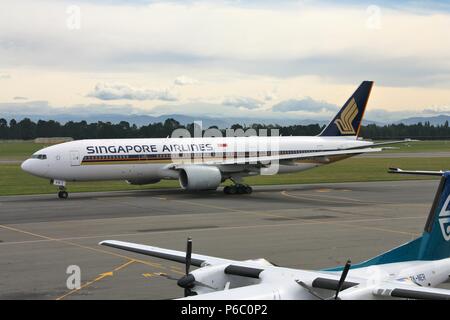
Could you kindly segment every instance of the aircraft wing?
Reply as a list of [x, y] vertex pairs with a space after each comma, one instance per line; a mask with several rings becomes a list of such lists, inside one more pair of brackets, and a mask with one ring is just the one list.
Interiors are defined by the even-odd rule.
[[[186, 254], [185, 252], [167, 249], [145, 245], [128, 242], [119, 241], [113, 240], [107, 240], [99, 243], [101, 245], [141, 254], [163, 259], [185, 264], [186, 262]], [[200, 267], [208, 265], [214, 265], [235, 262], [231, 260], [219, 258], [203, 255], [193, 253], [191, 259], [191, 264], [195, 266]]]
[[417, 285], [405, 284], [397, 282], [387, 282], [375, 288], [372, 292], [374, 296], [379, 297], [387, 297], [409, 299], [434, 300], [450, 300], [450, 290], [436, 288], [426, 287], [422, 287]]
[[285, 154], [281, 155], [277, 154], [268, 156], [232, 158], [227, 159], [219, 158], [203, 162], [202, 164], [207, 165], [221, 165], [244, 164], [269, 163], [271, 162], [285, 160], [298, 160], [311, 158], [316, 157], [322, 157], [339, 155], [356, 154], [366, 153], [373, 152], [379, 152], [383, 150], [380, 148], [370, 148], [366, 147], [361, 149], [341, 149], [328, 151], [310, 152], [291, 154]]

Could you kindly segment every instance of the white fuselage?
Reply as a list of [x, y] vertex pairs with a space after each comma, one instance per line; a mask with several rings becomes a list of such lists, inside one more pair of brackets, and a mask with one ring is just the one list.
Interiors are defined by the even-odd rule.
[[[243, 176], [261, 174], [258, 170], [243, 164], [221, 166], [222, 160], [244, 157], [256, 157], [277, 152], [281, 154], [311, 152], [315, 152], [365, 146], [370, 146], [371, 142], [361, 141], [354, 138], [333, 137], [229, 137], [227, 138], [175, 138], [153, 139], [118, 139], [82, 140], [63, 143], [45, 148], [35, 153], [33, 157], [25, 161], [22, 165], [23, 170], [40, 177], [56, 180], [71, 181], [126, 180], [142, 181], [150, 183], [165, 179], [178, 179], [178, 172], [170, 169], [174, 163], [183, 164], [206, 164], [220, 167], [223, 174]], [[313, 157], [299, 161], [293, 159], [289, 161], [280, 161], [278, 169], [275, 173], [285, 173], [306, 170], [324, 164], [339, 160], [346, 157]]]
[[[262, 262], [249, 260], [243, 261], [241, 265], [254, 268], [263, 267], [264, 271], [259, 275], [259, 279], [254, 279], [226, 274], [222, 271], [226, 266], [219, 265], [201, 268], [191, 272], [195, 277], [196, 281], [218, 289], [216, 291], [202, 285], [192, 289], [200, 295], [188, 297], [190, 299], [239, 299], [284, 300], [289, 299], [306, 300], [317, 299], [295, 281], [301, 281], [311, 287], [315, 278], [335, 276], [336, 281], [340, 276], [340, 272], [313, 271], [267, 266], [264, 259]], [[385, 299], [386, 297], [376, 291], [381, 286], [385, 287], [395, 287], [396, 280], [413, 288], [418, 285], [424, 287], [434, 287], [448, 280], [450, 275], [450, 258], [433, 261], [412, 261], [379, 265], [350, 270], [346, 281], [353, 282], [359, 284], [340, 292], [339, 299]], [[331, 290], [314, 289], [324, 297], [329, 297], [335, 293]], [[230, 291], [224, 290], [224, 287], [235, 290]]]

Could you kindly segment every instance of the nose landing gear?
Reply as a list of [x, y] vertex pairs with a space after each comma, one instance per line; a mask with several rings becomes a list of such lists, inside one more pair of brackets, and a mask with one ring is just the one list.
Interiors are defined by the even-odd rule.
[[58, 192], [58, 197], [61, 199], [67, 199], [68, 197], [68, 192], [64, 190], [62, 190]]
[[66, 183], [65, 181], [57, 180], [51, 180], [50, 183], [58, 187], [59, 191], [58, 194], [58, 198], [63, 199], [67, 199], [68, 197], [68, 193], [66, 190], [66, 186], [65, 188]]

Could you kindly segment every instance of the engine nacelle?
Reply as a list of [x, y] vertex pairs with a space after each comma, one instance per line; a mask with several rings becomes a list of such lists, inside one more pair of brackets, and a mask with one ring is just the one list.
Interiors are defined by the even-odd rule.
[[179, 179], [180, 185], [183, 189], [188, 190], [215, 190], [220, 184], [222, 180], [222, 175], [220, 171], [217, 167], [213, 167], [196, 165], [187, 166], [179, 170]]
[[142, 185], [158, 183], [161, 179], [157, 179], [139, 178], [141, 179], [136, 179], [126, 180], [127, 183], [131, 185]]

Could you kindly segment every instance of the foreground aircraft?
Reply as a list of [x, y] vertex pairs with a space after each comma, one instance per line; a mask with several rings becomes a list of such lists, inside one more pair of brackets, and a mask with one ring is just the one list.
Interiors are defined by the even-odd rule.
[[59, 188], [58, 197], [67, 199], [66, 181], [126, 180], [130, 184], [139, 185], [156, 183], [163, 179], [178, 179], [181, 187], [187, 190], [215, 190], [223, 181], [230, 179], [234, 184], [223, 189], [226, 194], [245, 193], [252, 193], [252, 187], [241, 183], [243, 177], [262, 174], [290, 173], [309, 169], [364, 153], [381, 151], [383, 149], [371, 147], [403, 142], [410, 140], [381, 143], [375, 143], [358, 139], [361, 123], [373, 83], [365, 80], [358, 88], [324, 130], [317, 136], [293, 136], [285, 137], [275, 136], [175, 138], [153, 139], [112, 139], [72, 141], [48, 147], [38, 151], [22, 163], [22, 169], [31, 174], [48, 179]]
[[[319, 299], [323, 300], [332, 299], [439, 299], [450, 300], [450, 290], [440, 289], [434, 287], [449, 280], [450, 274], [450, 171], [442, 172], [432, 172], [428, 171], [423, 174], [443, 175], [421, 237], [366, 261], [352, 266], [349, 260], [344, 267], [313, 271], [286, 268], [277, 266], [263, 259], [239, 261], [225, 259], [196, 254], [192, 254], [192, 243], [189, 238], [186, 253], [172, 250], [126, 242], [110, 240], [99, 242], [102, 245], [186, 264], [186, 275], [178, 279], [178, 285], [185, 289], [185, 299], [215, 299], [222, 300], [245, 299]], [[394, 169], [394, 173], [414, 173], [400, 170]], [[190, 272], [190, 265], [200, 268]]]

